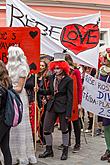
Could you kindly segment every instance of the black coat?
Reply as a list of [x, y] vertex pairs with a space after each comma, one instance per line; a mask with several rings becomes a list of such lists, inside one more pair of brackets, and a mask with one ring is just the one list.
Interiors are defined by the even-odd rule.
[[45, 95], [50, 95], [50, 99], [47, 104], [47, 110], [49, 111], [54, 108], [54, 111], [58, 113], [62, 113], [66, 112], [66, 117], [71, 117], [72, 108], [73, 100], [73, 80], [67, 75], [61, 80], [58, 86], [58, 91], [55, 95], [54, 92], [54, 88], [53, 83], [54, 85], [54, 80], [55, 76], [53, 75], [52, 75], [49, 80], [49, 83], [48, 90], [39, 90], [38, 93]]
[[0, 85], [0, 120], [4, 115], [4, 108], [6, 104], [7, 94], [7, 90], [3, 87]]

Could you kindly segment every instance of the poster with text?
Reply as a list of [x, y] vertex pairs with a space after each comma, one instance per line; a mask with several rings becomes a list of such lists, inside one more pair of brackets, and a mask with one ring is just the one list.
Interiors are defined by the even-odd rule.
[[101, 116], [106, 118], [110, 118], [110, 84], [94, 78], [94, 77], [91, 76], [87, 74], [85, 74], [84, 83], [83, 97], [82, 102], [82, 107], [87, 111], [89, 111], [96, 114], [96, 115]]
[[2, 60], [6, 65], [8, 58], [8, 49], [10, 46], [14, 46], [17, 45], [22, 48], [26, 57], [32, 73], [37, 73], [39, 71], [40, 55], [40, 32], [39, 28], [35, 27], [0, 27], [0, 60]]

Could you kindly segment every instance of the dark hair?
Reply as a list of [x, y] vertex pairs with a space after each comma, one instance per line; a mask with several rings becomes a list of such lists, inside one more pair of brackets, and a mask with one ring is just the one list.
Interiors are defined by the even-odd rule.
[[45, 64], [45, 69], [49, 68], [48, 67], [47, 63], [43, 60], [39, 61], [42, 62]]
[[65, 60], [67, 61], [70, 66], [75, 66], [73, 64], [73, 60], [71, 56], [68, 54], [65, 55]]
[[8, 72], [4, 63], [0, 60], [0, 85], [6, 88], [8, 88], [11, 84], [11, 78], [10, 80]]

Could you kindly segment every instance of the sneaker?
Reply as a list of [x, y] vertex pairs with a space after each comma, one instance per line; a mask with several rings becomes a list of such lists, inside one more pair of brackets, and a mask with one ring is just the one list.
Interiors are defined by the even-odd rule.
[[29, 159], [30, 165], [36, 165], [37, 163], [37, 158], [34, 156], [33, 156], [29, 157]]
[[107, 160], [110, 158], [110, 151], [109, 150], [105, 150], [107, 151], [104, 153], [105, 154], [101, 156], [101, 159], [102, 161]]
[[110, 156], [108, 159], [108, 163], [110, 163]]
[[86, 132], [84, 133], [91, 133], [93, 131], [88, 129], [84, 131]]
[[82, 132], [85, 130], [81, 129], [81, 133]]
[[72, 152], [75, 153], [79, 151], [80, 149], [80, 145], [79, 144], [75, 144], [75, 145]]
[[101, 129], [97, 129], [96, 132], [96, 136], [98, 136], [102, 134]]

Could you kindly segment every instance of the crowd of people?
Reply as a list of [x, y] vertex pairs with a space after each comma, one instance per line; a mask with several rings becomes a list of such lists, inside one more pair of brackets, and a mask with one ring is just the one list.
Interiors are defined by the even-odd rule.
[[[26, 57], [23, 51], [20, 47], [16, 46], [10, 46], [8, 50], [8, 62], [6, 66], [1, 60], [0, 63], [0, 125], [0, 146], [4, 159], [4, 165], [26, 165], [31, 164], [33, 165], [37, 163], [37, 160], [34, 149], [35, 147], [35, 143], [39, 143], [46, 146], [46, 150], [37, 157], [41, 158], [52, 157], [54, 156], [53, 147], [53, 139], [52, 134], [54, 130], [55, 125], [59, 123], [62, 136], [62, 144], [57, 148], [62, 150], [61, 158], [59, 159], [64, 160], [68, 159], [68, 147], [71, 146], [72, 128], [74, 129], [75, 140], [73, 150], [72, 152], [79, 152], [81, 145], [81, 131], [83, 128], [84, 117], [85, 111], [81, 106], [83, 86], [84, 74], [87, 73], [105, 82], [110, 83], [110, 49], [106, 49], [106, 52], [103, 59], [99, 65], [99, 70], [85, 66], [80, 66], [75, 63], [69, 54], [63, 53], [55, 53], [53, 59], [47, 63], [43, 58], [40, 62], [40, 70], [37, 76], [37, 85], [35, 88], [35, 80], [36, 78], [34, 74], [30, 72], [31, 68], [28, 64]], [[10, 127], [4, 124], [4, 112], [7, 96], [7, 89], [11, 89], [9, 88], [13, 88], [19, 95], [23, 103], [23, 115], [21, 123], [15, 127]], [[103, 118], [97, 119], [103, 123], [104, 133], [105, 140], [107, 149], [105, 153], [101, 156], [101, 160], [106, 160], [110, 163], [110, 119]], [[91, 132], [93, 123], [93, 115], [88, 109], [88, 127], [85, 133]], [[35, 114], [38, 120], [38, 113], [40, 109], [40, 120], [35, 121]], [[35, 101], [37, 101], [37, 113], [36, 115], [35, 108]], [[36, 142], [35, 135], [39, 138]], [[35, 93], [37, 96], [37, 100], [35, 100]], [[37, 130], [38, 134], [35, 134]]]

